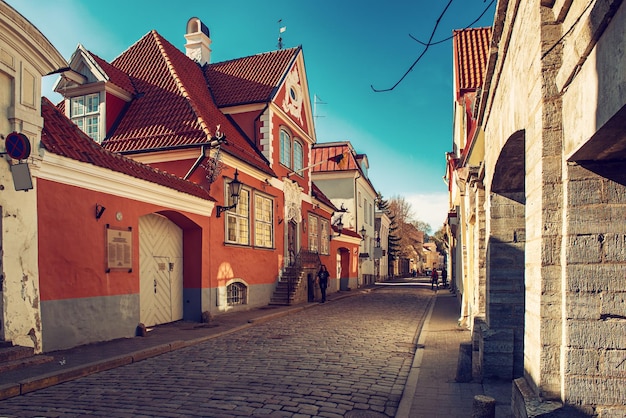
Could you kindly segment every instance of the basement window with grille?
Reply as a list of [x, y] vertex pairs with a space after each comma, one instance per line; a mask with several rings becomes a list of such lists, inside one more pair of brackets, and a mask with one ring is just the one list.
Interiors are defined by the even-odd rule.
[[247, 286], [240, 282], [233, 282], [227, 286], [227, 302], [228, 306], [243, 305], [247, 304]]

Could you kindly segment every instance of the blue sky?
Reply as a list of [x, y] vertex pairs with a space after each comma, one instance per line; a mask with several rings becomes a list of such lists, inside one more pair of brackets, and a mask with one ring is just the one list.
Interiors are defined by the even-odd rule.
[[[232, 0], [226, 1], [204, 0], [171, 1], [161, 0], [110, 0], [106, 2], [85, 0], [7, 0], [9, 4], [34, 24], [68, 60], [79, 43], [106, 60], [111, 61], [153, 28], [183, 51], [186, 22], [192, 17], [199, 17], [209, 28], [212, 40], [212, 63], [277, 49], [279, 26], [287, 27], [282, 35], [284, 47], [303, 46], [304, 55], [311, 98], [318, 97], [316, 127], [318, 143], [349, 139], [357, 152], [367, 154], [370, 165], [369, 176], [374, 186], [386, 198], [402, 196], [411, 204], [416, 218], [430, 224], [434, 233], [443, 224], [448, 208], [446, 186], [442, 179], [445, 172], [445, 152], [452, 150], [452, 119], [453, 97], [451, 40], [432, 46], [401, 83], [391, 91], [377, 93], [371, 88], [388, 89], [397, 83], [424, 50], [410, 35], [424, 42], [428, 40], [437, 21], [450, 0], [377, 1], [365, 0], [319, 0], [315, 1], [271, 0]], [[454, 0], [440, 20], [433, 41], [449, 38], [453, 30], [469, 26], [489, 5], [492, 0]], [[494, 8], [492, 4], [482, 18], [473, 27], [492, 26]], [[48, 77], [44, 82], [44, 94], [56, 102], [60, 98], [50, 93], [55, 77]]]

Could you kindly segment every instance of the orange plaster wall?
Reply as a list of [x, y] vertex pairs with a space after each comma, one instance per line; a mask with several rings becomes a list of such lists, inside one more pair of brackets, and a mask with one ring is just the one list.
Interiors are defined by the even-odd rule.
[[[280, 148], [280, 130], [282, 126], [289, 127], [281, 117], [275, 114], [274, 114], [272, 122], [273, 130], [272, 135], [273, 147], [276, 151], [276, 160], [273, 168], [279, 179], [280, 178], [285, 177], [292, 172], [291, 170], [280, 164], [280, 156], [279, 152]], [[289, 176], [290, 179], [297, 182], [303, 189], [305, 193], [309, 193], [309, 170], [305, 170], [299, 174], [293, 174]], [[303, 143], [303, 166], [306, 167], [310, 164], [310, 157], [307, 145]]]
[[[215, 210], [211, 219], [211, 233], [212, 241], [210, 249], [211, 264], [210, 271], [210, 278], [202, 282], [205, 287], [223, 286], [228, 280], [235, 278], [245, 280], [249, 285], [270, 284], [276, 281], [278, 273], [283, 261], [283, 247], [284, 243], [283, 232], [284, 223], [278, 224], [278, 218], [284, 219], [283, 209], [284, 205], [282, 193], [267, 184], [239, 171], [239, 180], [244, 183], [244, 187], [252, 189], [251, 200], [251, 209], [253, 205], [253, 194], [255, 190], [274, 198], [274, 249], [254, 248], [254, 212], [251, 211], [250, 220], [250, 246], [225, 244], [225, 219], [224, 212], [220, 218], [215, 217]], [[223, 205], [223, 192], [224, 182], [221, 178], [211, 185], [211, 194], [218, 199], [218, 204]], [[225, 166], [222, 175], [230, 179], [234, 176], [234, 169]]]
[[[139, 292], [139, 249], [138, 220], [140, 216], [161, 211], [167, 208], [40, 179], [37, 183], [40, 292], [42, 301], [125, 294], [134, 294]], [[106, 223], [112, 227], [123, 229], [132, 228], [132, 272], [114, 270], [106, 274]], [[184, 214], [198, 224], [207, 224], [206, 218], [198, 215]], [[96, 203], [107, 208], [99, 220], [95, 219], [95, 209]], [[196, 277], [199, 269], [207, 272], [209, 263], [203, 259], [202, 264], [194, 266]], [[122, 222], [116, 219], [116, 212], [121, 212], [123, 216]], [[203, 246], [207, 243], [208, 237], [202, 237]]]

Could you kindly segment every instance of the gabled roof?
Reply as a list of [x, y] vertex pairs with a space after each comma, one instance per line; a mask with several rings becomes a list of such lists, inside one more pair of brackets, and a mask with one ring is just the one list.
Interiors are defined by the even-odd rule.
[[275, 175], [266, 159], [244, 134], [219, 110], [213, 101], [201, 68], [197, 63], [190, 59], [155, 31], [151, 31], [133, 45], [112, 62], [110, 66], [128, 75], [132, 81], [137, 93], [103, 145], [107, 150], [123, 153], [136, 153], [157, 151], [180, 148], [198, 147], [211, 141], [218, 130], [225, 135], [228, 143], [222, 146], [222, 150], [270, 175]]
[[253, 103], [263, 103], [271, 101], [288, 70], [300, 52], [301, 47], [274, 51], [207, 65], [204, 71], [215, 101], [220, 108], [237, 105]]
[[47, 99], [43, 97], [41, 109], [44, 125], [41, 135], [41, 143], [46, 150], [54, 154], [125, 174], [139, 179], [144, 180], [204, 199], [214, 201], [207, 190], [196, 184], [140, 163], [116, 153], [105, 150], [84, 133]]
[[94, 60], [106, 74], [109, 78], [109, 82], [110, 82], [126, 91], [131, 94], [136, 94], [136, 90], [129, 76], [125, 73], [121, 71], [96, 55], [89, 51], [89, 53]]
[[474, 91], [481, 87], [484, 81], [484, 77], [486, 68], [491, 37], [491, 28], [486, 27], [484, 28], [471, 28], [453, 31], [454, 72], [456, 80], [456, 97], [458, 98], [467, 91]]
[[313, 174], [325, 172], [357, 171], [360, 175], [359, 177], [368, 183], [372, 191], [376, 191], [366, 172], [364, 172], [358, 161], [366, 160], [366, 154], [357, 154], [349, 141], [339, 141], [341, 142], [323, 143], [317, 143], [312, 147], [311, 154], [313, 169], [312, 167]]

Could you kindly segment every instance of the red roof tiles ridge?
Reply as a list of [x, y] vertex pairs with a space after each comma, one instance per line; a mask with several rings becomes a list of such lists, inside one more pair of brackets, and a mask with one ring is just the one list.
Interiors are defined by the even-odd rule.
[[126, 154], [150, 151], [197, 147], [208, 142], [207, 131], [219, 124], [228, 141], [222, 149], [245, 163], [270, 175], [275, 175], [268, 162], [254, 144], [227, 115], [220, 110], [211, 96], [206, 77], [202, 68], [155, 31], [151, 31], [130, 47], [110, 64], [131, 78], [138, 92], [130, 103], [119, 123], [103, 143], [104, 147], [112, 151]]
[[199, 122], [208, 139], [213, 135], [197, 106], [182, 82], [167, 52], [164, 47], [159, 34], [154, 29], [150, 32], [154, 37], [158, 47], [160, 50], [166, 62], [168, 68], [181, 93], [186, 99], [196, 115]]
[[208, 191], [198, 184], [188, 181], [169, 173], [157, 169], [103, 148], [84, 133], [72, 122], [51, 102], [44, 96], [41, 102], [41, 111], [44, 121], [44, 125], [41, 136], [41, 141], [43, 148], [54, 154], [67, 158], [83, 162], [124, 174], [207, 200], [216, 201], [210, 195]]
[[266, 52], [207, 65], [204, 70], [206, 78], [216, 104], [220, 107], [236, 106], [244, 104], [270, 102], [276, 94], [280, 85], [300, 53], [301, 46], [287, 49]]
[[458, 98], [467, 91], [474, 91], [482, 86], [487, 62], [491, 33], [491, 28], [486, 27], [482, 28], [471, 28], [453, 31], [454, 37], [453, 48], [455, 68], [456, 87], [457, 91], [455, 93]]
[[105, 60], [101, 58], [97, 55], [90, 51], [86, 51], [103, 71], [107, 76], [110, 82], [131, 94], [135, 95], [137, 92], [136, 88], [131, 79], [128, 75], [112, 65]]

